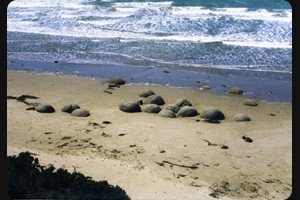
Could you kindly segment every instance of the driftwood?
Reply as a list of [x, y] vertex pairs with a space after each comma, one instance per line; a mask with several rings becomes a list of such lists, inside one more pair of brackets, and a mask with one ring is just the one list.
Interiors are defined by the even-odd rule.
[[199, 167], [195, 165], [190, 166], [184, 165], [173, 163], [172, 162], [163, 160], [162, 163], [155, 162], [159, 165], [162, 166], [163, 166], [163, 163], [165, 163], [176, 166], [185, 168], [196, 169]]
[[218, 144], [212, 143], [209, 141], [205, 139], [201, 139], [209, 144], [207, 145], [210, 146], [218, 146]]

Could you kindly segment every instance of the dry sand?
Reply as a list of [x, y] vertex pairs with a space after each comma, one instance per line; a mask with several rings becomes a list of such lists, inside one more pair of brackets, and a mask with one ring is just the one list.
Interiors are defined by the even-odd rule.
[[[75, 170], [91, 177], [95, 180], [106, 180], [111, 184], [121, 186], [132, 199], [213, 199], [217, 198], [222, 199], [287, 199], [292, 192], [292, 103], [279, 103], [260, 101], [256, 107], [242, 105], [243, 96], [232, 95], [220, 96], [193, 89], [141, 84], [130, 84], [111, 90], [112, 94], [104, 92], [107, 88], [107, 83], [103, 80], [62, 75], [38, 74], [23, 72], [7, 71], [7, 96], [33, 95], [41, 98], [29, 102], [49, 103], [56, 109], [56, 113], [46, 114], [26, 109], [30, 106], [12, 99], [7, 100], [7, 145], [8, 155], [15, 155], [26, 150], [36, 154], [42, 164], [52, 164], [56, 167], [63, 167], [71, 172]], [[140, 101], [138, 93], [146, 88], [151, 89], [157, 94], [162, 96], [167, 104], [173, 103], [179, 98], [187, 98], [198, 111], [204, 108], [213, 106], [219, 108], [227, 118], [218, 124], [206, 123], [199, 120], [199, 116], [187, 118], [164, 118], [155, 114], [143, 113], [126, 113], [119, 110], [118, 106], [125, 100]], [[63, 106], [71, 103], [76, 103], [91, 113], [89, 117], [84, 118], [74, 117], [60, 111]], [[236, 122], [231, 119], [237, 113], [245, 113], [251, 118], [251, 122]], [[253, 139], [252, 143], [245, 142], [241, 137], [245, 135]], [[226, 149], [220, 148], [222, 144], [230, 147]], [[217, 145], [209, 145], [205, 140], [210, 142]], [[195, 165], [197, 168], [187, 168]], [[111, 124], [103, 123], [108, 120]]]

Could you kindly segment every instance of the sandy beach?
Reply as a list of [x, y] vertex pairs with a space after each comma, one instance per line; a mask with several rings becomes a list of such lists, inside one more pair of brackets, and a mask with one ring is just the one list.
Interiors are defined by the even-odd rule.
[[[49, 73], [42, 73], [20, 72], [9, 70], [7, 74], [7, 96], [33, 95], [40, 98], [27, 101], [51, 104], [55, 109], [55, 113], [39, 113], [33, 110], [26, 110], [29, 106], [14, 99], [7, 99], [7, 149], [8, 155], [16, 155], [20, 152], [27, 151], [34, 153], [44, 165], [52, 164], [57, 168], [61, 167], [67, 169], [71, 172], [75, 170], [91, 177], [95, 180], [106, 180], [111, 184], [121, 186], [133, 200], [163, 199], [286, 199], [291, 195], [292, 189], [292, 104], [259, 100], [257, 106], [247, 106], [242, 104], [246, 97], [242, 95], [219, 95], [202, 91], [198, 89], [142, 84], [136, 83], [123, 85], [108, 91], [107, 80], [101, 79]], [[225, 119], [217, 123], [207, 123], [201, 120], [199, 116], [189, 117], [166, 118], [158, 115], [143, 112], [135, 113], [126, 113], [119, 110], [119, 106], [124, 100], [138, 101], [142, 98], [137, 94], [144, 89], [150, 89], [165, 99], [165, 105], [172, 104], [179, 98], [187, 98], [199, 112], [203, 109], [209, 107], [216, 107], [224, 113]], [[90, 117], [75, 117], [61, 111], [61, 107], [74, 102], [90, 112]], [[238, 113], [245, 113], [252, 119], [248, 122], [236, 122], [231, 118]], [[245, 136], [251, 138], [254, 142], [247, 142], [241, 138]], [[220, 148], [225, 146], [229, 148]]]

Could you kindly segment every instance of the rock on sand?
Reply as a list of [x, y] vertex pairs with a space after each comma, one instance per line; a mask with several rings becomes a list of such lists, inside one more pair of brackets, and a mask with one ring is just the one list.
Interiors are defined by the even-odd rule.
[[179, 98], [181, 99], [177, 99], [175, 104], [180, 107], [187, 106], [191, 106], [193, 105], [189, 102], [191, 101], [188, 101], [188, 100], [184, 98]]
[[63, 112], [71, 113], [75, 110], [80, 108], [80, 106], [76, 104], [67, 104], [69, 105], [65, 105], [61, 110]]
[[242, 103], [244, 104], [242, 105], [253, 106], [257, 106], [258, 105], [256, 100], [252, 99], [245, 99]]
[[115, 77], [117, 78], [113, 78], [109, 81], [109, 85], [124, 85], [126, 82], [121, 78]]
[[132, 113], [137, 112], [141, 112], [141, 110], [140, 105], [136, 102], [130, 101], [126, 101], [122, 103], [119, 107], [120, 110], [124, 112]]
[[199, 114], [197, 110], [193, 107], [189, 106], [184, 106], [181, 108], [180, 109], [178, 113], [178, 116], [181, 117], [190, 117], [197, 116]]
[[245, 114], [239, 113], [235, 115], [234, 114], [233, 120], [238, 121], [236, 122], [250, 121], [251, 121], [250, 117]]
[[90, 114], [89, 111], [82, 109], [75, 109], [71, 114], [71, 116], [83, 117], [87, 117], [91, 115]]
[[164, 99], [160, 96], [152, 95], [148, 96], [144, 101], [143, 100], [144, 104], [153, 104], [160, 105], [164, 105], [165, 103]]
[[164, 107], [165, 110], [170, 110], [174, 112], [175, 113], [179, 113], [177, 112], [181, 109], [176, 105], [174, 104], [170, 104]]
[[43, 105], [39, 105], [36, 107], [35, 108], [36, 111], [42, 113], [54, 113], [55, 111], [55, 110], [51, 105], [47, 104], [41, 104]]
[[154, 104], [146, 104], [146, 105], [142, 107], [142, 110], [147, 113], [158, 113], [162, 110], [161, 109], [158, 105]]
[[162, 110], [157, 114], [163, 117], [172, 118], [176, 118], [176, 115], [173, 111], [164, 109]]
[[231, 94], [243, 94], [244, 92], [244, 91], [237, 87], [232, 87], [234, 88], [230, 88], [227, 92]]
[[221, 120], [225, 119], [225, 117], [223, 113], [218, 109], [214, 107], [208, 107], [210, 108], [206, 108], [200, 111], [200, 117], [204, 119], [211, 120]]
[[142, 91], [139, 93], [140, 98], [141, 97], [147, 98], [148, 96], [155, 95], [155, 94], [152, 90], [148, 89], [146, 89]]

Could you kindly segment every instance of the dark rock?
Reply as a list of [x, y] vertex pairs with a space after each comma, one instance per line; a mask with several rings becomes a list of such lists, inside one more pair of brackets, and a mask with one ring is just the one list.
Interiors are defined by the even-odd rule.
[[109, 81], [109, 85], [124, 85], [126, 82], [121, 78], [113, 78]]
[[41, 104], [43, 105], [39, 105], [36, 107], [35, 108], [36, 111], [42, 113], [54, 113], [55, 111], [55, 110], [51, 105], [47, 104]]
[[55, 63], [59, 63], [56, 59], [54, 62]]
[[69, 105], [65, 105], [61, 110], [63, 112], [71, 113], [76, 109], [80, 109], [80, 106], [76, 104], [67, 104]]
[[250, 138], [245, 136], [242, 136], [242, 139], [246, 142], [252, 143], [254, 141]]
[[127, 102], [123, 102], [119, 107], [120, 110], [124, 112], [132, 113], [137, 112], [141, 112], [141, 109], [139, 104], [135, 102], [131, 101], [125, 101]]
[[151, 104], [164, 105], [165, 103], [165, 102], [161, 96], [152, 95], [148, 96], [144, 101], [144, 104]]
[[237, 87], [232, 87], [234, 88], [230, 88], [227, 92], [231, 94], [243, 94], [244, 92], [244, 91]]
[[197, 110], [194, 108], [190, 106], [184, 106], [181, 108], [180, 109], [178, 113], [178, 116], [181, 117], [190, 117], [197, 116], [199, 114]]
[[239, 113], [240, 114], [236, 114], [233, 118], [233, 120], [238, 121], [236, 122], [250, 121], [251, 121], [250, 117], [245, 114]]
[[170, 104], [168, 105], [163, 109], [174, 111], [172, 112], [176, 113], [180, 110], [179, 106], [178, 106], [174, 104]]
[[87, 117], [91, 115], [90, 114], [89, 111], [82, 109], [78, 108], [80, 109], [75, 109], [71, 114], [71, 116], [83, 117]]
[[151, 113], [158, 113], [162, 110], [161, 109], [158, 105], [154, 104], [146, 104], [146, 105], [142, 107], [142, 109], [144, 112]]
[[140, 98], [141, 97], [147, 98], [148, 96], [155, 95], [155, 94], [152, 90], [148, 89], [146, 89], [142, 91], [139, 93]]
[[200, 112], [200, 117], [205, 119], [212, 120], [221, 120], [225, 119], [225, 117], [223, 113], [218, 109], [214, 107], [208, 107], [210, 108], [206, 108], [201, 111]]
[[181, 98], [179, 99], [177, 99], [175, 104], [180, 107], [187, 106], [192, 106], [192, 105], [187, 99]]
[[163, 117], [172, 118], [176, 118], [176, 114], [172, 111], [170, 110], [166, 110], [164, 109], [162, 110], [157, 114]]
[[242, 103], [244, 104], [242, 105], [253, 106], [257, 106], [258, 105], [256, 100], [252, 99], [245, 99]]

